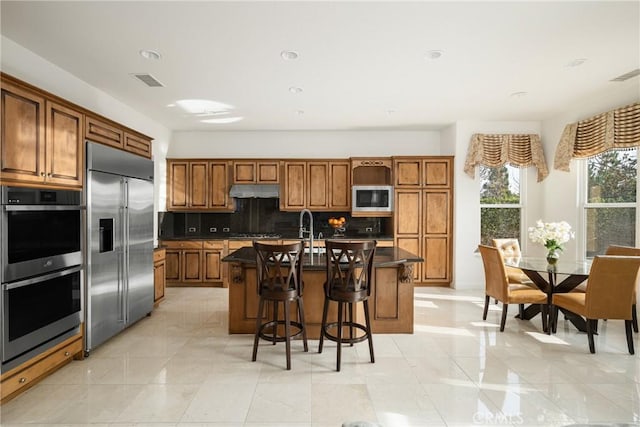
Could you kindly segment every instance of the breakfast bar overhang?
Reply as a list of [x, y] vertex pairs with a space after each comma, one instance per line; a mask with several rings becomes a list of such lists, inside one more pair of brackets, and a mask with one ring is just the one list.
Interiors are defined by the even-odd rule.
[[[414, 305], [413, 264], [425, 261], [421, 257], [397, 247], [378, 247], [374, 258], [375, 282], [370, 295], [371, 326], [373, 333], [413, 333], [414, 323]], [[227, 255], [222, 261], [230, 263], [229, 274], [229, 334], [253, 334], [255, 330], [258, 301], [255, 265], [255, 252], [253, 247], [243, 247]], [[309, 339], [319, 339], [324, 297], [323, 285], [326, 280], [326, 256], [322, 254], [304, 255], [303, 276], [304, 289], [303, 294], [305, 318]], [[337, 319], [337, 308], [331, 304], [328, 315], [329, 319]], [[354, 320], [363, 319], [362, 307], [354, 312]]]

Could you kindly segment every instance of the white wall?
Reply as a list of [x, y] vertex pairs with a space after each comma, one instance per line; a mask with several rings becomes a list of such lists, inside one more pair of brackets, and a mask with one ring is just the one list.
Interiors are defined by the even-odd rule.
[[436, 131], [270, 131], [200, 132], [175, 131], [168, 152], [168, 157], [185, 158], [212, 157], [245, 158], [258, 157], [281, 158], [337, 158], [405, 155], [440, 155], [440, 132]]
[[[164, 186], [165, 157], [169, 144], [171, 133], [165, 126], [152, 120], [130, 107], [98, 89], [81, 80], [64, 70], [1, 35], [0, 68], [3, 72], [115, 121], [153, 138], [153, 156], [155, 171], [154, 195], [155, 207], [159, 206], [159, 193]], [[157, 229], [157, 214], [154, 214], [154, 229]], [[162, 186], [159, 185], [162, 180]]]

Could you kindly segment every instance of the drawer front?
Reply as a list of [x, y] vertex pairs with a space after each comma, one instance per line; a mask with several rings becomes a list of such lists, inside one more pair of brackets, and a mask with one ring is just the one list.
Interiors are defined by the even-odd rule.
[[116, 127], [101, 121], [90, 116], [86, 116], [85, 125], [85, 139], [98, 142], [122, 149], [123, 147], [123, 131]]
[[204, 241], [203, 244], [203, 248], [206, 249], [224, 249], [224, 240], [220, 240], [218, 241]]
[[157, 262], [165, 260], [166, 256], [166, 249], [162, 248], [163, 249], [155, 249], [153, 255], [153, 259], [154, 263]]
[[124, 146], [125, 150], [135, 153], [148, 158], [151, 158], [151, 141], [139, 137], [125, 132], [124, 137]]
[[162, 245], [166, 246], [166, 249], [203, 249], [203, 241], [163, 241]]
[[83, 350], [82, 339], [79, 339], [66, 346], [59, 349], [30, 366], [23, 370], [2, 381], [0, 400], [4, 398], [40, 379], [44, 374], [70, 359], [76, 354]]

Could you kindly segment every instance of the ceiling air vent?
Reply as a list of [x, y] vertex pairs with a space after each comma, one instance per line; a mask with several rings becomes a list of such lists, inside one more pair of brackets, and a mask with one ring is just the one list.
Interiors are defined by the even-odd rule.
[[625, 81], [632, 78], [637, 76], [640, 75], [640, 69], [636, 69], [621, 75], [611, 80], [611, 81], [620, 82]]
[[143, 73], [135, 73], [130, 75], [132, 75], [132, 76], [140, 81], [149, 87], [164, 87], [164, 85], [156, 79], [156, 78], [149, 74]]

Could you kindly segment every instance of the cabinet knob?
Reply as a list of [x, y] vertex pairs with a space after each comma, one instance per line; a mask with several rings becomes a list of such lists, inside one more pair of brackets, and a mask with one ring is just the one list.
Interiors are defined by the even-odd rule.
[[67, 351], [65, 351], [64, 356], [67, 357], [71, 354]]
[[26, 382], [28, 380], [24, 377], [22, 377], [19, 379], [19, 383], [21, 383], [21, 384]]
[[52, 176], [52, 173], [48, 173], [47, 176], [50, 177]]
[[43, 178], [45, 176], [45, 172], [41, 172], [40, 174]]

